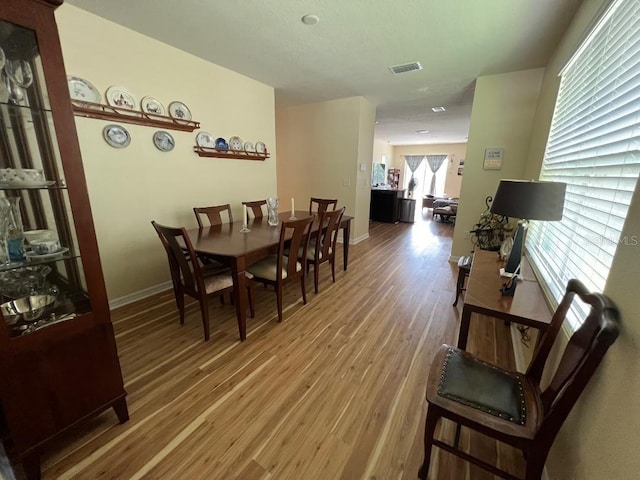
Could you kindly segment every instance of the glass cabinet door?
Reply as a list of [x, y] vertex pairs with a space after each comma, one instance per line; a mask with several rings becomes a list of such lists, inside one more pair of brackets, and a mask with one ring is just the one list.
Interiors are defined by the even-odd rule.
[[91, 310], [70, 201], [61, 160], [36, 34], [27, 28], [5, 21], [0, 22], [0, 309], [10, 337], [14, 339], [39, 332], [50, 325], [71, 320]]

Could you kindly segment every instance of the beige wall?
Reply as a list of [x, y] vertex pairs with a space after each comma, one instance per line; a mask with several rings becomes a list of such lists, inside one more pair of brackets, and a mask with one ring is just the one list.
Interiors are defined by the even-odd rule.
[[447, 163], [440, 168], [446, 168], [446, 173], [444, 189], [445, 195], [449, 197], [459, 197], [461, 189], [462, 177], [457, 174], [458, 170], [459, 161], [465, 158], [467, 144], [463, 143], [458, 143], [454, 144], [433, 144], [417, 145], [395, 146], [393, 152], [395, 168], [401, 168], [401, 173], [400, 186], [404, 185], [405, 178], [410, 176], [410, 171], [407, 167], [404, 155], [421, 155], [444, 154], [448, 155]]
[[102, 138], [102, 128], [110, 122], [76, 117], [76, 121], [107, 290], [110, 301], [125, 298], [168, 281], [169, 274], [165, 256], [150, 221], [192, 227], [196, 225], [191, 207], [227, 203], [231, 203], [235, 218], [241, 217], [241, 201], [276, 195], [276, 153], [273, 88], [173, 48], [69, 5], [65, 4], [56, 12], [67, 73], [87, 79], [103, 94], [110, 85], [124, 86], [139, 99], [150, 94], [167, 106], [171, 101], [180, 100], [190, 107], [195, 121], [216, 137], [240, 136], [244, 141], [264, 141], [273, 156], [265, 162], [201, 158], [193, 153], [196, 133], [170, 131], [176, 142], [175, 150], [167, 153], [159, 152], [151, 141], [156, 128], [124, 124], [133, 139], [126, 149], [113, 149]]
[[352, 227], [352, 241], [364, 238], [368, 235], [368, 221], [371, 161], [373, 150], [373, 128], [376, 108], [362, 97], [349, 98], [279, 109], [276, 113], [276, 127], [278, 151], [278, 194], [282, 200], [294, 197], [299, 208], [308, 208], [309, 197], [339, 198], [339, 206], [346, 205], [346, 213], [355, 217]]
[[[509, 178], [520, 179], [524, 178], [534, 120], [544, 69], [529, 70], [477, 78], [476, 84], [461, 192], [452, 247], [452, 258], [467, 255], [472, 249], [472, 244], [468, 233], [478, 221], [481, 213], [485, 210], [485, 197], [494, 195], [500, 180]], [[484, 151], [488, 148], [504, 148], [503, 164], [501, 170], [483, 170]]]
[[[636, 406], [640, 393], [640, 378], [637, 373], [640, 367], [640, 305], [638, 298], [636, 277], [640, 268], [640, 246], [632, 240], [640, 237], [640, 194], [637, 187], [627, 218], [623, 233], [629, 240], [628, 244], [619, 245], [610, 273], [605, 292], [620, 308], [623, 329], [618, 341], [612, 346], [603, 363], [561, 430], [551, 451], [547, 464], [547, 471], [551, 480], [579, 479], [592, 480], [608, 479], [629, 480], [638, 478], [640, 470], [640, 457], [637, 453], [640, 424], [640, 411]], [[559, 83], [557, 74], [576, 49], [607, 0], [585, 0], [548, 66], [545, 76], [532, 137], [527, 175], [536, 177], [539, 171]]]
[[390, 168], [397, 168], [394, 162], [394, 146], [386, 141], [380, 140], [374, 140], [373, 147], [372, 163], [380, 163], [383, 155], [387, 156], [388, 160], [386, 163], [387, 167], [387, 171]]

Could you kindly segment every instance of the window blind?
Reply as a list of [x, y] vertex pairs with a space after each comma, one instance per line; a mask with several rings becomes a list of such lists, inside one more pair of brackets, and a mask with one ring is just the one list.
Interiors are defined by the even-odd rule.
[[[628, 209], [640, 171], [640, 3], [617, 0], [612, 6], [562, 73], [562, 78], [540, 176], [540, 180], [566, 182], [567, 186], [563, 219], [557, 222], [531, 222], [527, 240], [529, 256], [555, 306], [563, 295], [569, 278], [579, 278], [589, 289], [603, 291], [617, 247], [621, 244], [638, 244], [638, 238], [621, 236]], [[572, 311], [568, 319], [575, 330], [580, 324], [584, 312]]]

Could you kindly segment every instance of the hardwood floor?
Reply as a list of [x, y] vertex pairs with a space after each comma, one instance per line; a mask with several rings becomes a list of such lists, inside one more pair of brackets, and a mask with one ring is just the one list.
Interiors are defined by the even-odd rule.
[[[308, 305], [302, 306], [298, 284], [285, 287], [284, 322], [278, 323], [273, 292], [256, 287], [256, 319], [248, 319], [248, 340], [240, 344], [233, 305], [211, 302], [211, 341], [204, 343], [198, 305], [190, 302], [185, 325], [181, 327], [171, 290], [112, 312], [131, 419], [120, 426], [112, 410], [65, 436], [43, 459], [43, 479], [362, 479], [416, 478], [422, 455], [422, 437], [426, 408], [424, 389], [433, 351], [442, 343], [455, 343], [460, 311], [452, 306], [457, 268], [448, 262], [453, 225], [429, 221], [412, 224], [370, 224], [370, 239], [351, 247], [348, 272], [337, 267], [337, 283], [331, 283], [329, 266], [321, 267], [320, 294], [313, 294], [313, 281], [308, 282]], [[506, 366], [513, 362], [506, 325], [488, 320], [472, 322], [469, 349]], [[491, 462], [497, 457], [501, 467], [521, 474], [523, 466], [509, 448], [463, 431], [462, 442]], [[493, 477], [435, 448], [431, 479], [481, 479]], [[444, 424], [441, 433], [452, 439], [453, 428]]]

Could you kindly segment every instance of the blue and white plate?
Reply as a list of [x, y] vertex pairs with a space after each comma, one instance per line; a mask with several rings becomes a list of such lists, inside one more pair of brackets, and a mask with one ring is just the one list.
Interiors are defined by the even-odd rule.
[[229, 148], [229, 146], [225, 140], [224, 138], [220, 137], [216, 139], [215, 144], [215, 148], [220, 151], [227, 152]]

